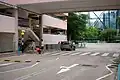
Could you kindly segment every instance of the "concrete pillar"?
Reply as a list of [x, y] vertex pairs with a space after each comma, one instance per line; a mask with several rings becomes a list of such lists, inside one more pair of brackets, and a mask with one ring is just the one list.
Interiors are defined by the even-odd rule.
[[16, 51], [18, 50], [18, 10], [16, 9], [14, 10], [15, 22], [15, 32], [13, 40], [13, 44], [15, 49], [13, 50]]
[[43, 22], [42, 15], [39, 15], [39, 25], [40, 33], [40, 37], [39, 35], [40, 39], [39, 46], [41, 47], [43, 40], [42, 42], [43, 36], [42, 38], [43, 34], [43, 23], [42, 25]]
[[30, 17], [29, 20], [29, 27], [33, 30], [31, 23], [32, 23], [32, 19]]

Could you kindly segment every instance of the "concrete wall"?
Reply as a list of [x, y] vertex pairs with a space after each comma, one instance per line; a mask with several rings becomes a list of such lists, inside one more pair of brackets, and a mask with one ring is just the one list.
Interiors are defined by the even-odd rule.
[[13, 38], [14, 34], [10, 33], [12, 34], [8, 33], [0, 33], [0, 52], [13, 51], [14, 49], [14, 44], [16, 43], [13, 43]]
[[45, 26], [49, 26], [54, 28], [58, 28], [67, 30], [67, 22], [53, 17], [47, 15], [43, 15], [42, 18], [43, 18], [42, 23], [43, 21], [42, 25]]
[[2, 15], [0, 15], [0, 32], [6, 32], [11, 33], [15, 33], [15, 18]]
[[67, 40], [67, 36], [65, 35], [59, 35], [47, 34], [43, 34], [43, 43], [46, 44], [58, 44], [59, 41], [66, 41]]

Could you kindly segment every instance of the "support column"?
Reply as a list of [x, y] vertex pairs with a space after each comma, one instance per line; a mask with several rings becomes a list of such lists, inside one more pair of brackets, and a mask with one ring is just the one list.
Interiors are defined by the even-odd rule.
[[41, 47], [42, 46], [42, 42], [43, 38], [42, 40], [43, 32], [43, 27], [42, 23], [43, 23], [42, 19], [42, 15], [39, 15], [39, 26], [40, 34], [39, 38], [40, 38], [39, 46]]
[[18, 10], [16, 9], [14, 10], [15, 22], [15, 32], [13, 40], [14, 50], [15, 51], [19, 50], [18, 49]]
[[32, 26], [32, 20], [33, 19], [29, 18], [29, 26], [33, 31]]

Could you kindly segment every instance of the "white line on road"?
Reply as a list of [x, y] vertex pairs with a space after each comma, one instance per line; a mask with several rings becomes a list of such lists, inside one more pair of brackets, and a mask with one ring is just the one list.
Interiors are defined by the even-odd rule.
[[101, 53], [96, 52], [98, 53], [94, 53], [90, 55], [92, 56], [95, 56]]
[[57, 61], [59, 58], [56, 58]]
[[73, 52], [69, 52], [61, 55], [63, 55], [63, 56], [71, 54]]
[[81, 53], [79, 52], [71, 54], [72, 55], [77, 55]]
[[108, 56], [109, 54], [110, 53], [105, 53], [100, 56]]
[[[55, 68], [54, 65], [52, 68], [51, 66], [49, 70], [49, 68], [44, 68], [39, 71], [35, 72], [22, 76], [15, 79], [13, 80], [25, 80], [32, 77], [39, 75], [42, 73], [46, 72]], [[32, 75], [32, 76], [31, 77], [31, 75]]]
[[95, 80], [100, 80], [105, 78], [113, 74], [112, 70], [108, 67], [112, 65], [113, 64], [110, 64], [106, 66], [107, 70], [111, 71], [110, 72], [110, 73], [101, 77]]
[[60, 53], [52, 54], [53, 56], [58, 55], [65, 53], [69, 53], [67, 52], [58, 52]]
[[56, 73], [58, 74], [69, 71], [70, 69], [74, 67], [80, 65], [78, 64], [74, 64], [68, 67], [64, 66], [62, 66], [59, 68], [62, 69], [58, 72]]
[[15, 63], [6, 63], [4, 64], [0, 64], [0, 67], [10, 65]]
[[55, 54], [53, 53], [58, 53], [58, 51], [54, 51], [52, 52], [47, 52], [43, 55]]
[[52, 54], [53, 56], [61, 54], [62, 53], [55, 53], [57, 54]]
[[12, 70], [1, 72], [0, 73], [3, 73], [16, 71], [24, 69], [31, 68], [37, 65], [39, 63], [36, 63], [31, 66], [22, 68]]
[[92, 52], [89, 52], [81, 54], [82, 55], [87, 55], [91, 53]]
[[118, 57], [119, 55], [120, 54], [116, 53], [112, 56], [114, 57]]

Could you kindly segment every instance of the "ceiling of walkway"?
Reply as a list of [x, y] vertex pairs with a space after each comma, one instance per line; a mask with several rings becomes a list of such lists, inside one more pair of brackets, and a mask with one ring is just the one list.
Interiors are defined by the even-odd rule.
[[45, 0], [47, 2], [42, 2], [42, 1], [38, 3], [39, 2], [35, 3], [23, 4], [19, 4], [18, 6], [31, 11], [39, 13], [47, 13], [60, 12], [64, 12], [79, 11], [88, 11], [103, 10], [118, 9], [120, 9], [120, 0], [56, 0], [58, 1], [53, 0], [51, 3], [50, 0], [48, 2]]

